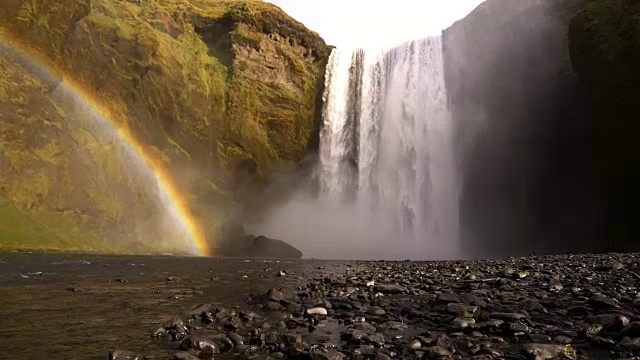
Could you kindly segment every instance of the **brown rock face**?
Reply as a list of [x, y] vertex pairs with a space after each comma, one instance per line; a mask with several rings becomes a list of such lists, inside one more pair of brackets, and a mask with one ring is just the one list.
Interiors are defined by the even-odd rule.
[[[265, 176], [285, 165], [298, 162], [309, 148], [314, 147], [325, 66], [330, 50], [321, 38], [272, 5], [258, 1], [193, 0], [143, 1], [71, 0], [62, 2], [9, 0], [0, 3], [0, 31], [4, 52], [1, 69], [14, 69], [12, 77], [0, 79], [0, 93], [15, 94], [15, 98], [0, 97], [1, 143], [0, 163], [4, 164], [0, 197], [6, 204], [4, 211], [27, 222], [41, 223], [40, 217], [53, 219], [52, 223], [70, 223], [78, 234], [77, 240], [54, 245], [46, 244], [51, 225], [38, 226], [41, 235], [20, 233], [11, 244], [0, 243], [0, 248], [50, 248], [91, 250], [96, 240], [82, 240], [88, 232], [107, 245], [94, 247], [102, 251], [156, 251], [187, 252], [179, 246], [153, 246], [175, 242], [171, 237], [132, 226], [145, 221], [150, 229], [157, 228], [163, 207], [156, 194], [135, 173], [132, 161], [115, 154], [93, 125], [84, 123], [66, 97], [51, 96], [48, 92], [57, 82], [35, 74], [25, 61], [9, 56], [16, 45], [34, 54], [63, 82], [72, 80], [99, 101], [111, 113], [111, 122], [126, 130], [173, 179], [186, 204], [186, 211], [203, 230], [212, 246], [219, 240], [219, 229], [238, 198], [257, 189]], [[44, 172], [41, 162], [29, 161], [44, 147], [58, 158]], [[48, 135], [37, 144], [25, 146], [29, 131]], [[28, 77], [30, 86], [24, 86], [24, 77]]]

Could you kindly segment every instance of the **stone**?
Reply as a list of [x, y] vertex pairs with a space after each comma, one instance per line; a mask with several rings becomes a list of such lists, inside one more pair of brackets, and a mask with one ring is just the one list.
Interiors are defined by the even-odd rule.
[[200, 360], [198, 357], [193, 355], [188, 352], [184, 351], [180, 351], [173, 354], [171, 358], [173, 360]]
[[461, 330], [466, 328], [475, 323], [475, 319], [471, 318], [466, 318], [456, 317], [452, 322], [450, 326], [452, 330]]
[[606, 309], [616, 309], [620, 307], [615, 301], [615, 300], [608, 297], [601, 295], [597, 295], [599, 296], [594, 296], [593, 298], [589, 299], [589, 303], [595, 307], [597, 308]]
[[388, 355], [380, 353], [376, 353], [374, 359], [372, 360], [391, 360], [391, 356], [390, 358]]
[[618, 330], [628, 325], [630, 320], [626, 317], [621, 315], [615, 314], [602, 314], [598, 315], [595, 315], [588, 318], [587, 321], [592, 324], [597, 324], [601, 325], [605, 328], [610, 329], [617, 328]]
[[385, 340], [383, 334], [379, 333], [376, 333], [368, 335], [368, 341], [378, 346], [382, 346], [385, 342]]
[[537, 311], [545, 313], [547, 312], [546, 308], [540, 304], [540, 302], [534, 299], [528, 299], [520, 302], [517, 306], [517, 310], [520, 311], [524, 310], [525, 311]]
[[478, 322], [470, 325], [471, 328], [483, 331], [486, 331], [492, 329], [497, 329], [502, 326], [503, 323], [504, 325], [504, 321], [499, 319], [489, 319], [489, 320], [482, 322]]
[[478, 310], [478, 306], [471, 306], [460, 303], [450, 303], [445, 307], [445, 311], [459, 317], [465, 317], [469, 318], [473, 317]]
[[[201, 338], [215, 344], [221, 352], [232, 352], [251, 359], [300, 358], [330, 358], [334, 356], [357, 359], [468, 359], [479, 360], [512, 359], [517, 360], [574, 359], [577, 355], [572, 343], [585, 354], [611, 351], [617, 355], [630, 354], [640, 350], [640, 324], [635, 313], [628, 310], [638, 292], [633, 281], [580, 266], [577, 271], [570, 265], [587, 263], [583, 261], [556, 260], [562, 256], [512, 264], [530, 273], [525, 279], [510, 280], [504, 285], [495, 288], [493, 276], [505, 261], [479, 262], [475, 267], [436, 263], [393, 263], [363, 262], [337, 271], [345, 276], [333, 275], [317, 274], [312, 277], [294, 280], [299, 282], [286, 300], [276, 290], [262, 297], [279, 308], [279, 312], [269, 313], [265, 327], [260, 311], [266, 311], [266, 305], [256, 314], [242, 309], [195, 307], [196, 313], [208, 309], [203, 315], [193, 317], [187, 322], [176, 319], [165, 324], [170, 331], [186, 330], [185, 345]], [[398, 284], [407, 290], [403, 293], [382, 295], [362, 285], [374, 273], [377, 283]], [[562, 279], [569, 288], [582, 288], [577, 294], [567, 291], [556, 292], [548, 288], [550, 278]], [[471, 271], [481, 279], [473, 282], [450, 279]], [[189, 345], [190, 354], [206, 356], [206, 346]], [[598, 299], [605, 297], [625, 307], [613, 309], [610, 305], [602, 306]], [[249, 302], [260, 309], [261, 303]], [[457, 298], [462, 302], [444, 302]], [[285, 310], [279, 303], [289, 304]]]
[[439, 293], [437, 296], [437, 301], [443, 303], [458, 303], [462, 302], [460, 298], [457, 294], [450, 292], [442, 292], [444, 293]]
[[580, 333], [582, 336], [587, 338], [591, 338], [597, 335], [602, 331], [603, 327], [601, 324], [588, 324], [581, 328]]
[[248, 241], [251, 243], [244, 249], [246, 256], [261, 258], [290, 259], [300, 259], [302, 256], [302, 252], [291, 245], [281, 240], [273, 239], [262, 236], [257, 236]]
[[341, 360], [346, 356], [342, 353], [335, 350], [329, 350], [323, 349], [321, 350], [313, 350], [309, 352], [309, 353], [311, 360]]
[[326, 308], [320, 307], [314, 307], [316, 308], [311, 308], [306, 310], [306, 314], [314, 316], [313, 315], [327, 316], [328, 313]]
[[434, 346], [426, 348], [427, 354], [432, 358], [447, 358], [452, 356], [453, 354], [449, 350], [444, 347], [440, 346]]
[[549, 290], [554, 292], [558, 292], [562, 291], [564, 287], [562, 283], [558, 281], [553, 281], [555, 282], [551, 282], [549, 286]]
[[227, 337], [232, 341], [233, 345], [238, 346], [244, 345], [247, 341], [241, 336], [235, 333], [231, 332], [227, 334]]
[[529, 332], [530, 330], [528, 326], [524, 324], [517, 322], [512, 322], [507, 324], [507, 328], [510, 332], [515, 333], [520, 333], [524, 334]]
[[205, 313], [211, 310], [212, 309], [212, 305], [207, 303], [206, 304], [202, 304], [196, 305], [187, 311], [188, 316], [189, 315], [195, 315], [200, 316]]
[[407, 292], [407, 289], [403, 286], [395, 284], [376, 284], [374, 287], [374, 291], [385, 294], [399, 294]]
[[626, 337], [622, 339], [618, 345], [619, 348], [630, 350], [635, 352], [640, 351], [640, 338], [632, 338]]
[[620, 333], [622, 334], [620, 335], [627, 336], [633, 338], [640, 338], [640, 322], [636, 321], [635, 321], [628, 324], [624, 327]]
[[527, 318], [527, 316], [523, 314], [519, 313], [510, 313], [498, 312], [494, 312], [489, 314], [489, 318], [493, 319], [497, 319], [505, 321], [511, 321], [513, 322], [523, 320]]
[[272, 288], [261, 296], [261, 300], [263, 304], [268, 302], [270, 301], [275, 302], [279, 302], [285, 300], [285, 296], [283, 292], [277, 289]]
[[386, 311], [380, 307], [376, 306], [372, 307], [371, 307], [368, 312], [372, 315], [379, 315], [377, 316], [385, 315], [386, 313]]
[[181, 346], [182, 350], [194, 349], [202, 352], [208, 354], [217, 354], [221, 352], [218, 346], [214, 341], [201, 336], [191, 336], [186, 338]]
[[546, 344], [524, 344], [522, 347], [522, 352], [538, 360], [549, 359], [554, 359], [560, 357], [565, 357], [571, 359], [575, 359], [576, 357], [575, 351], [568, 345]]

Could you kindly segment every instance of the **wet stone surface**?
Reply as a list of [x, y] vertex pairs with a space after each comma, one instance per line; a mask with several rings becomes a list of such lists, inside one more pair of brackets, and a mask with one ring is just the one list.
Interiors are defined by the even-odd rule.
[[[0, 316], [13, 327], [0, 328], [0, 357], [51, 353], [69, 358], [81, 353], [83, 358], [144, 359], [521, 359], [632, 359], [640, 355], [640, 258], [637, 254], [533, 257], [513, 259], [460, 262], [334, 262], [308, 261], [276, 262], [201, 259], [143, 258], [136, 260], [145, 265], [133, 271], [124, 264], [132, 259], [82, 257], [93, 265], [75, 263], [55, 269], [51, 261], [31, 268], [28, 255], [8, 255], [2, 257], [13, 271], [3, 271], [0, 292], [9, 305], [0, 310]], [[36, 298], [25, 309], [16, 299]], [[71, 306], [69, 300], [84, 304], [80, 309]], [[55, 325], [46, 330], [42, 327], [45, 320]], [[33, 296], [44, 293], [44, 300]], [[39, 255], [48, 260], [53, 255]]]

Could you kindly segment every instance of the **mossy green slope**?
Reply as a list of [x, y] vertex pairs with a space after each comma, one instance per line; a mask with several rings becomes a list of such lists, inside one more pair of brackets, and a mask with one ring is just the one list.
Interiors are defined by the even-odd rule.
[[599, 158], [597, 159], [606, 192], [610, 194], [608, 212], [610, 217], [612, 244], [619, 249], [630, 250], [640, 250], [640, 190], [638, 186], [640, 180], [640, 2], [631, 0], [617, 1], [588, 1], [581, 11], [571, 22], [569, 32], [571, 56], [574, 69], [589, 89], [594, 102], [599, 138]]
[[[149, 207], [140, 202], [127, 202], [127, 198], [131, 199], [132, 191], [143, 189], [127, 183], [128, 174], [119, 167], [124, 163], [119, 157], [121, 153], [105, 142], [92, 136], [92, 125], [74, 120], [73, 114], [63, 110], [64, 102], [51, 84], [36, 76], [7, 56], [0, 54], [0, 162], [0, 248], [19, 249], [38, 249], [44, 245], [51, 249], [61, 250], [126, 251], [139, 248], [132, 231], [119, 231], [120, 235], [127, 233], [130, 240], [127, 244], [110, 244], [103, 239], [109, 238], [109, 229], [115, 230], [117, 222], [126, 225], [117, 230], [134, 229], [133, 223], [124, 224], [127, 208], [139, 211]], [[112, 197], [115, 193], [128, 196]], [[159, 250], [151, 244], [151, 251]]]
[[[204, 228], [210, 241], [215, 242], [239, 184], [259, 182], [272, 171], [300, 159], [309, 146], [318, 112], [318, 95], [322, 90], [324, 70], [330, 50], [318, 35], [308, 30], [276, 7], [260, 1], [182, 0], [153, 1], [71, 0], [53, 3], [45, 0], [7, 0], [0, 3], [0, 29], [41, 52], [54, 65], [104, 101], [120, 126], [128, 128], [137, 140], [166, 165], [188, 202], [192, 214]], [[90, 242], [98, 251], [104, 248], [140, 251], [181, 251], [171, 247], [170, 240], [157, 239], [139, 226], [140, 220], [159, 216], [157, 195], [148, 189], [125, 153], [96, 127], [70, 111], [70, 99], [52, 97], [50, 88], [27, 69], [13, 59], [3, 58], [4, 67], [15, 76], [1, 79], [0, 98], [3, 179], [0, 195], [5, 201], [7, 211], [24, 215], [25, 223], [40, 223], [35, 217], [40, 211], [52, 219], [61, 216], [71, 222], [57, 221], [62, 231], [77, 227], [79, 232], [93, 238], [81, 238], [57, 245], [38, 240], [12, 240], [10, 248], [31, 242], [46, 248], [81, 248]], [[139, 247], [131, 246], [134, 233], [142, 234]], [[35, 134], [50, 134], [48, 140], [34, 139]], [[10, 243], [0, 238], [0, 248]], [[13, 231], [12, 225], [6, 225], [5, 231]]]

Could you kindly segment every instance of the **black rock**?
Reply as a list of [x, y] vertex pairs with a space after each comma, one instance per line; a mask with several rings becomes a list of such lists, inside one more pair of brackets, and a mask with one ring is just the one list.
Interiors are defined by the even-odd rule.
[[385, 294], [401, 294], [407, 292], [407, 288], [403, 286], [395, 284], [378, 284], [374, 286], [374, 291], [379, 292]]
[[225, 240], [220, 248], [221, 254], [225, 256], [241, 257], [262, 258], [287, 259], [300, 259], [303, 253], [291, 245], [281, 240], [272, 239], [264, 236], [258, 236], [246, 235], [238, 238]]
[[184, 350], [192, 349], [200, 351], [207, 354], [216, 354], [221, 352], [218, 346], [214, 341], [203, 336], [194, 335], [189, 337], [184, 340], [181, 346], [181, 349]]
[[630, 323], [623, 328], [621, 332], [621, 335], [626, 336], [633, 338], [640, 338], [640, 322], [636, 321]]
[[200, 360], [200, 358], [188, 352], [184, 351], [179, 351], [181, 352], [177, 352], [172, 355], [171, 360]]
[[615, 300], [605, 296], [599, 295], [589, 299], [589, 303], [595, 307], [603, 309], [616, 309], [620, 307], [615, 301]]
[[310, 355], [311, 360], [342, 360], [346, 356], [342, 353], [332, 349], [315, 348], [309, 352], [309, 357]]
[[[203, 354], [208, 345], [199, 346], [191, 343], [200, 338], [213, 343], [222, 352], [229, 352], [252, 359], [320, 359], [340, 357], [366, 360], [405, 359], [468, 359], [483, 360], [570, 359], [576, 357], [575, 345], [584, 359], [601, 359], [604, 354], [621, 357], [639, 354], [640, 347], [640, 318], [632, 311], [637, 294], [637, 278], [627, 273], [635, 267], [627, 264], [627, 269], [598, 272], [586, 264], [592, 263], [589, 256], [534, 257], [501, 260], [458, 262], [359, 262], [336, 266], [337, 271], [329, 275], [313, 270], [306, 274], [303, 266], [295, 269], [300, 278], [275, 279], [268, 275], [262, 277], [287, 284], [287, 296], [279, 288], [254, 296], [249, 306], [259, 314], [214, 307], [208, 304], [199, 305], [188, 311], [192, 321], [186, 323], [177, 319], [158, 329], [159, 337], [165, 327], [173, 339], [182, 337], [193, 355]], [[506, 267], [508, 274], [498, 275]], [[496, 286], [497, 275], [503, 277]]]
[[260, 301], [264, 304], [270, 302], [276, 302], [280, 303], [281, 301], [285, 301], [285, 296], [283, 292], [277, 289], [270, 289], [260, 297]]
[[450, 292], [444, 292], [437, 295], [437, 301], [443, 303], [458, 303], [462, 302], [462, 301], [458, 295], [454, 293]]

